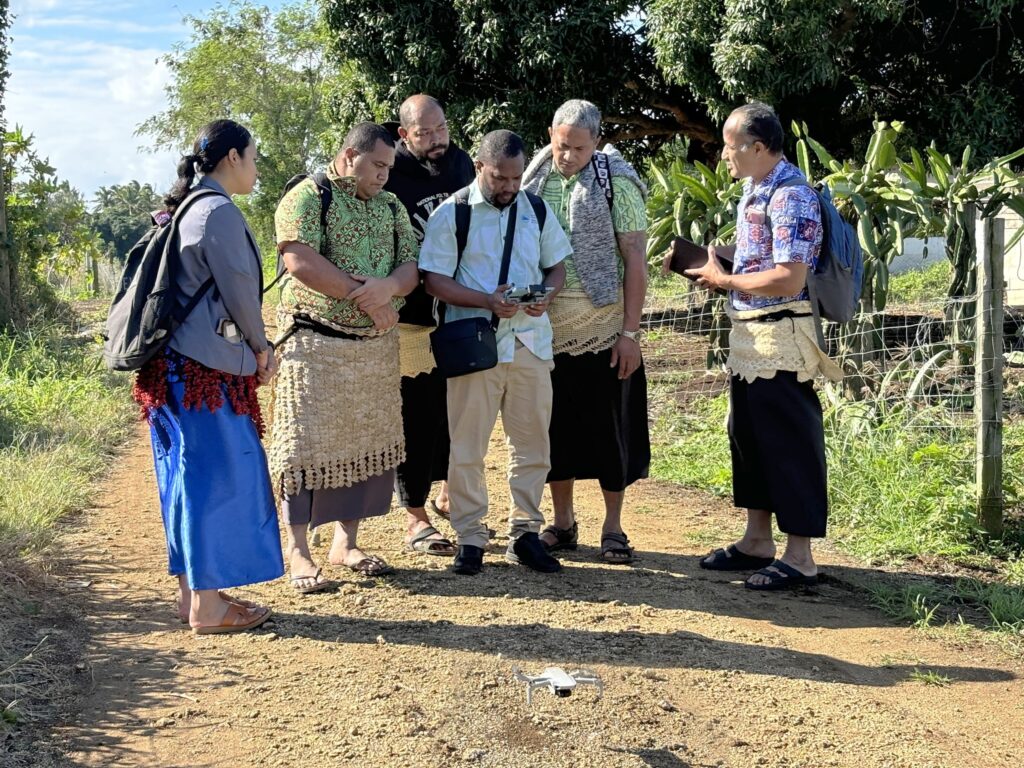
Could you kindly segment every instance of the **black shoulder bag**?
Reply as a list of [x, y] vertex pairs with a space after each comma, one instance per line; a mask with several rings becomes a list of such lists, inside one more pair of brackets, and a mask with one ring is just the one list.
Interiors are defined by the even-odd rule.
[[[496, 332], [499, 320], [493, 312], [490, 319], [479, 317], [467, 318], [450, 322], [445, 321], [443, 305], [439, 309], [439, 325], [430, 335], [430, 344], [438, 369], [445, 378], [452, 378], [490, 369], [496, 367], [498, 363]], [[468, 232], [468, 215], [471, 211], [466, 194], [467, 190], [460, 190], [456, 195], [456, 235], [458, 243], [457, 263], [453, 278], [457, 275]], [[498, 284], [503, 285], [507, 281], [514, 238], [518, 203], [514, 201], [510, 207]]]

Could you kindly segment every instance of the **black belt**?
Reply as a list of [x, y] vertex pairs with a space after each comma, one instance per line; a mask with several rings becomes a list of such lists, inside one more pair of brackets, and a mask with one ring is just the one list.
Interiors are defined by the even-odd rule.
[[315, 320], [305, 315], [292, 315], [292, 324], [286, 332], [275, 341], [275, 346], [280, 346], [298, 330], [307, 329], [328, 337], [348, 340], [361, 341], [377, 337], [352, 334], [338, 330]]
[[746, 320], [746, 322], [762, 322], [771, 323], [785, 319], [805, 317], [811, 317], [812, 313], [799, 313], [792, 310], [782, 310], [771, 313]]

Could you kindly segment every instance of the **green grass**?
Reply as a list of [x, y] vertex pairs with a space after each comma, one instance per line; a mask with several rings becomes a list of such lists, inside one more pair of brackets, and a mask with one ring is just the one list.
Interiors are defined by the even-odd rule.
[[[825, 423], [829, 473], [830, 539], [841, 549], [869, 562], [893, 564], [915, 558], [930, 562], [938, 558], [963, 566], [982, 567], [995, 572], [994, 578], [957, 580], [952, 587], [929, 583], [899, 588], [882, 583], [868, 587], [873, 603], [891, 617], [919, 628], [963, 626], [1001, 635], [1016, 650], [1024, 650], [1024, 543], [1021, 532], [1011, 526], [1002, 540], [986, 539], [976, 522], [974, 504], [973, 431], [969, 420], [959, 420], [936, 409], [880, 406], [861, 401], [826, 409]], [[731, 492], [731, 464], [725, 423], [728, 395], [691, 401], [682, 406], [674, 397], [671, 384], [659, 382], [652, 387], [652, 476], [727, 497]], [[1019, 501], [1024, 493], [1024, 422], [1005, 424], [1004, 445], [1006, 490], [1009, 501]]]
[[[892, 562], [912, 557], [968, 558], [977, 552], [982, 537], [973, 518], [973, 474], [971, 433], [966, 427], [937, 422], [938, 414], [920, 411], [890, 414], [886, 420], [864, 427], [863, 414], [853, 409], [829, 412], [826, 418], [832, 535], [846, 550], [867, 560]], [[667, 395], [655, 389], [652, 398], [655, 404], [653, 476], [727, 496], [731, 491], [731, 465], [725, 422], [729, 402], [727, 395], [693, 401], [683, 409]]]
[[952, 268], [949, 262], [944, 259], [928, 267], [910, 271], [891, 277], [887, 302], [889, 305], [934, 303], [945, 298], [952, 280]]
[[0, 476], [4, 492], [0, 493], [0, 557], [16, 554], [26, 555], [42, 551], [52, 540], [54, 522], [67, 513], [81, 508], [87, 503], [90, 481], [109, 464], [112, 448], [124, 438], [135, 410], [127, 395], [128, 377], [112, 377], [101, 365], [91, 342], [71, 337], [67, 328], [49, 325], [12, 335], [0, 333]]
[[43, 594], [33, 565], [40, 563], [54, 542], [58, 519], [89, 504], [92, 480], [111, 465], [113, 448], [124, 439], [137, 412], [128, 395], [129, 377], [113, 377], [101, 366], [94, 343], [71, 327], [39, 322], [32, 329], [13, 334], [0, 334], [0, 601], [5, 607], [0, 612], [0, 734], [51, 712], [54, 692], [61, 686], [49, 668], [56, 651], [39, 632], [37, 595]]
[[916, 668], [908, 675], [911, 681], [919, 682], [925, 685], [940, 687], [946, 687], [952, 683], [952, 678], [942, 675], [932, 670], [923, 670]]
[[942, 608], [938, 591], [929, 585], [910, 586], [898, 588], [882, 583], [877, 583], [869, 586], [868, 590], [873, 604], [887, 615], [901, 622], [909, 623], [918, 628], [926, 628], [932, 626], [938, 612]]
[[707, 490], [718, 495], [731, 494], [731, 463], [725, 421], [728, 410], [728, 398], [724, 395], [713, 398], [702, 397], [690, 402], [685, 410], [680, 408], [666, 391], [652, 387], [652, 398], [657, 404], [654, 410], [657, 414], [652, 437], [654, 441], [651, 472], [653, 476], [687, 486]]

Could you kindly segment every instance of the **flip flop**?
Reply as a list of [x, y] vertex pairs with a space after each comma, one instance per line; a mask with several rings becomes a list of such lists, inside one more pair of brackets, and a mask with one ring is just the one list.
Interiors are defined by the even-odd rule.
[[757, 557], [741, 552], [734, 544], [727, 547], [716, 549], [700, 561], [700, 567], [707, 570], [724, 571], [736, 571], [757, 570], [766, 567], [774, 562], [774, 557]]
[[818, 575], [807, 576], [781, 560], [774, 560], [770, 565], [758, 571], [753, 575], [762, 575], [768, 578], [766, 582], [759, 584], [750, 583], [749, 577], [744, 583], [746, 588], [761, 591], [774, 591], [806, 586], [811, 586], [818, 583]]
[[[305, 595], [320, 592], [334, 587], [334, 582], [324, 579], [320, 579], [322, 569], [318, 567], [316, 573], [311, 575], [290, 576], [290, 582], [291, 586], [297, 593]], [[299, 582], [308, 580], [312, 578], [315, 582], [311, 585], [303, 587], [298, 585]]]
[[[406, 550], [437, 556], [454, 557], [457, 551], [455, 546], [447, 538], [443, 537], [437, 529], [431, 526], [427, 526], [406, 542]], [[441, 538], [429, 538], [432, 536], [441, 536]]]
[[372, 555], [364, 558], [353, 565], [345, 566], [354, 572], [371, 577], [383, 576], [393, 572], [394, 568], [378, 557]]
[[271, 609], [263, 607], [261, 611], [254, 611], [244, 608], [236, 603], [229, 603], [227, 610], [219, 625], [193, 626], [191, 631], [196, 635], [223, 634], [243, 632], [260, 626], [269, 619], [272, 613]]

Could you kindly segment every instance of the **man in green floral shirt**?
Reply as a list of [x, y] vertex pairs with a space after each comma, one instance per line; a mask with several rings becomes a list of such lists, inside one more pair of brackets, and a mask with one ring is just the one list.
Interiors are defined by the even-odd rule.
[[544, 198], [571, 239], [573, 254], [566, 259], [566, 282], [548, 309], [554, 336], [553, 404], [550, 429], [551, 467], [548, 478], [556, 518], [542, 533], [541, 538], [550, 551], [577, 548], [578, 531], [573, 504], [574, 480], [598, 479], [607, 510], [601, 532], [602, 559], [612, 563], [630, 562], [634, 554], [620, 523], [626, 487], [649, 473], [650, 449], [647, 416], [647, 388], [640, 344], [640, 319], [646, 291], [646, 187], [632, 166], [610, 145], [599, 151], [602, 118], [595, 104], [575, 98], [558, 107], [549, 130], [551, 144], [538, 152], [524, 175], [522, 187]]
[[353, 127], [327, 173], [331, 199], [322, 220], [323, 195], [313, 178], [300, 182], [283, 197], [275, 216], [278, 247], [288, 272], [278, 309], [280, 374], [274, 393], [274, 417], [269, 455], [272, 479], [282, 498], [282, 510], [286, 525], [292, 586], [302, 594], [330, 586], [312, 559], [307, 545], [307, 528], [333, 522], [337, 524], [329, 561], [367, 575], [380, 575], [391, 570], [383, 560], [360, 551], [355, 541], [360, 519], [388, 512], [397, 464], [404, 460], [397, 333], [393, 331], [404, 297], [418, 285], [417, 244], [406, 210], [393, 194], [383, 191], [395, 158], [395, 144], [386, 128], [365, 121]]

